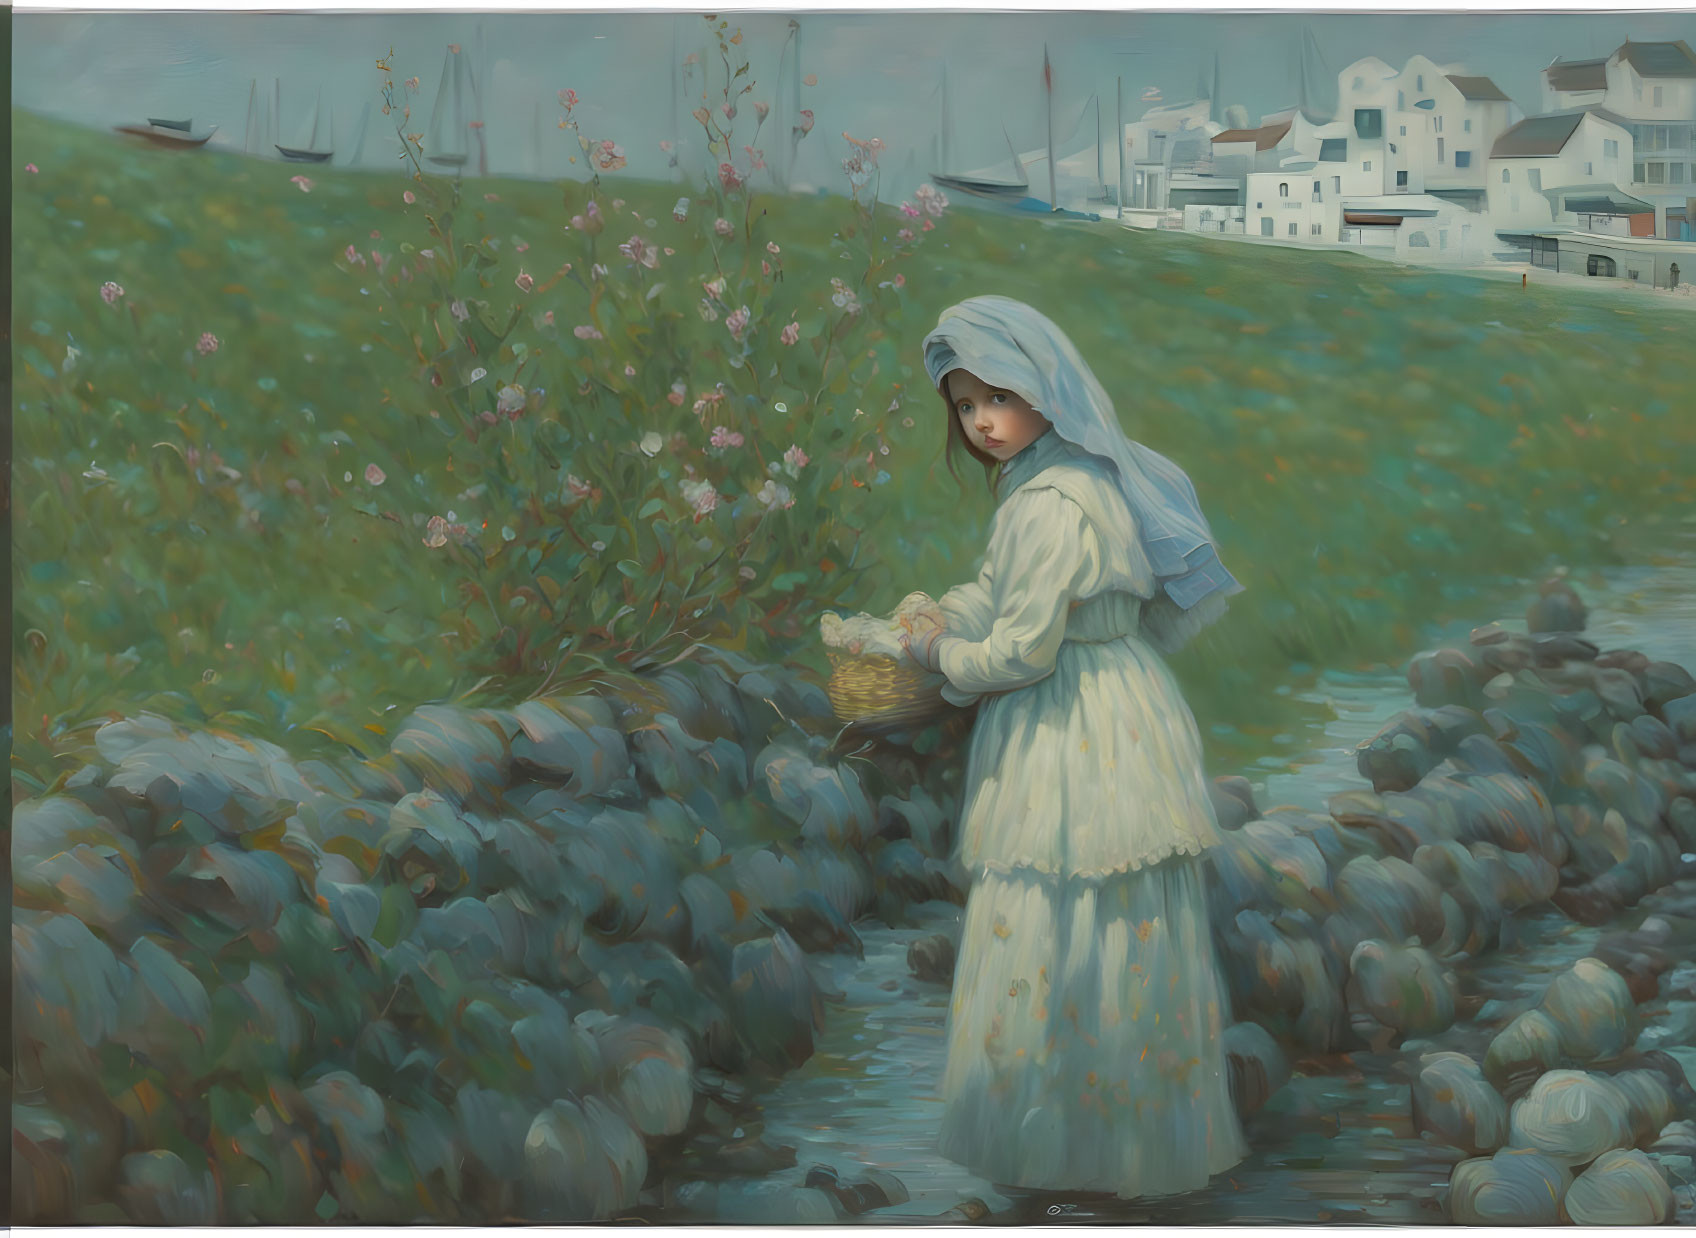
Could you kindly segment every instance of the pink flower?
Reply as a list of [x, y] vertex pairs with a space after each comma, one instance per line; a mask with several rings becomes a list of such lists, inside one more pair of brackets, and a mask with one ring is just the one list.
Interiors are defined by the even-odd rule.
[[693, 414], [704, 420], [705, 416], [712, 411], [725, 399], [725, 394], [721, 391], [715, 390], [699, 394], [692, 408]]
[[720, 237], [727, 238], [733, 235], [734, 227], [728, 220], [721, 217], [715, 220], [714, 225], [714, 230]]
[[381, 238], [380, 230], [375, 230], [375, 229], [370, 232], [370, 239], [376, 239], [380, 240]]
[[780, 254], [780, 248], [775, 242], [768, 242], [766, 246], [767, 252], [774, 256]]
[[906, 282], [904, 274], [900, 273], [897, 273], [894, 280], [894, 284], [896, 288], [903, 288]]
[[651, 269], [657, 267], [659, 257], [658, 250], [639, 236], [633, 235], [629, 240], [619, 246], [619, 251], [633, 262]]
[[500, 388], [497, 392], [497, 412], [511, 420], [516, 420], [526, 407], [527, 398], [525, 389], [521, 386], [514, 384]]
[[528, 242], [518, 241], [515, 244], [515, 252], [520, 253], [528, 252], [529, 247]]
[[751, 312], [748, 306], [741, 306], [726, 316], [726, 326], [735, 341], [740, 342], [751, 320]]
[[410, 190], [403, 191], [403, 202], [408, 205], [416, 203], [416, 196], [414, 192]]
[[901, 213], [908, 218], [918, 218], [922, 213], [921, 209], [908, 202], [903, 202], [900, 206]]
[[810, 459], [804, 451], [797, 445], [791, 445], [784, 454], [784, 461], [786, 469], [792, 477], [798, 475], [799, 471], [809, 463]]
[[521, 271], [515, 279], [515, 285], [523, 292], [528, 293], [533, 290], [535, 283], [534, 277], [528, 273], [521, 270]]
[[717, 507], [720, 496], [711, 483], [706, 481], [689, 479], [680, 483], [680, 490], [695, 512], [694, 518], [697, 523]]
[[798, 342], [800, 330], [798, 322], [792, 321], [783, 328], [780, 334], [780, 341], [787, 346], [792, 346]]
[[221, 345], [219, 339], [212, 332], [204, 332], [199, 338], [196, 345], [197, 351], [203, 356], [207, 356], [217, 351]]
[[419, 77], [415, 76], [405, 80], [404, 84], [407, 90], [412, 91], [417, 91], [420, 85], [420, 81]]
[[577, 105], [579, 101], [577, 93], [572, 89], [565, 89], [558, 92], [558, 96], [560, 103], [568, 109], [573, 108]]
[[601, 212], [597, 201], [592, 199], [586, 204], [585, 213], [590, 219], [597, 220], [601, 219]]
[[351, 265], [356, 265], [363, 264], [363, 257], [352, 243], [349, 243], [344, 250], [344, 259]]
[[737, 113], [734, 104], [729, 101], [720, 105], [720, 110], [727, 119], [734, 119]]
[[815, 121], [814, 114], [811, 110], [802, 110], [800, 113], [800, 122], [798, 127], [802, 135], [809, 133], [814, 126]]
[[794, 507], [794, 499], [788, 487], [768, 478], [753, 497], [768, 511], [774, 512]]
[[755, 102], [753, 105], [757, 119], [762, 124], [768, 116], [770, 111], [770, 105], [762, 102]]
[[743, 184], [743, 178], [732, 164], [728, 162], [720, 162], [718, 169], [718, 176], [722, 186], [726, 192], [733, 192]]
[[672, 384], [666, 397], [668, 401], [675, 406], [680, 406], [684, 403], [686, 396], [686, 385], [680, 381]]
[[723, 426], [715, 426], [710, 438], [710, 442], [713, 447], [724, 449], [744, 446], [745, 438], [741, 433], [730, 430]]
[[923, 221], [922, 227], [922, 231], [928, 232], [934, 230], [934, 222], [928, 218]]
[[100, 287], [100, 296], [107, 305], [115, 305], [124, 295], [124, 289], [114, 281], [107, 281]]
[[590, 496], [594, 490], [588, 483], [574, 475], [568, 473], [566, 480], [567, 491], [573, 500], [581, 500]]
[[608, 140], [601, 142], [594, 154], [594, 160], [600, 171], [614, 171], [625, 167], [627, 161], [621, 147]]
[[495, 193], [485, 193], [483, 196], [485, 201], [492, 202], [498, 202], [502, 200], [499, 195]]
[[668, 246], [664, 248], [663, 252], [667, 257], [674, 256], [675, 252], [673, 248]]
[[762, 260], [762, 274], [767, 277], [770, 277], [772, 273], [772, 267], [769, 261], [765, 260]]
[[554, 313], [551, 309], [544, 313], [543, 318], [545, 325], [550, 326], [554, 326]]
[[703, 290], [708, 296], [722, 301], [726, 286], [726, 281], [722, 276], [712, 280], [704, 282], [702, 286]]
[[662, 139], [659, 143], [660, 151], [669, 153], [673, 147], [673, 143], [667, 139]]
[[364, 472], [364, 476], [366, 483], [372, 486], [381, 486], [386, 481], [386, 474], [376, 463], [369, 463]]
[[583, 340], [600, 340], [604, 338], [601, 332], [592, 325], [578, 325], [573, 328], [573, 333], [576, 338]]
[[422, 541], [429, 548], [440, 548], [446, 544], [450, 527], [447, 520], [440, 515], [430, 517], [426, 527], [427, 531]]
[[37, 174], [39, 171], [38, 167], [32, 163], [26, 163], [24, 171], [29, 174]]
[[763, 153], [757, 150], [750, 145], [744, 145], [744, 151], [748, 155], [752, 170], [762, 170], [766, 166], [763, 159]]
[[637, 372], [634, 366], [627, 364], [624, 368], [624, 375], [628, 378], [636, 376]]
[[303, 193], [310, 193], [314, 185], [313, 181], [303, 175], [297, 175], [290, 178], [291, 183], [296, 184]]
[[902, 242], [913, 242], [916, 238], [916, 234], [909, 228], [903, 228], [898, 231], [897, 236], [898, 240]]

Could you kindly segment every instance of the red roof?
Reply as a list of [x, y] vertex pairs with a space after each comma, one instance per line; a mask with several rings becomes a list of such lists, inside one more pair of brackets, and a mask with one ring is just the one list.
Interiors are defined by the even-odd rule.
[[1226, 130], [1210, 139], [1214, 143], [1243, 143], [1254, 141], [1257, 152], [1274, 148], [1291, 129], [1292, 120], [1285, 121], [1252, 129], [1238, 129]]

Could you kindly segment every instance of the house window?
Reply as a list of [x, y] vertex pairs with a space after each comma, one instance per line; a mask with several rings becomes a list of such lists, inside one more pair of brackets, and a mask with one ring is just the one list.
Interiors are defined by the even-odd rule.
[[1347, 138], [1327, 138], [1322, 140], [1318, 160], [1322, 162], [1342, 162], [1347, 160]]
[[1356, 135], [1363, 139], [1380, 139], [1383, 135], [1382, 108], [1370, 108], [1366, 109], [1354, 109], [1354, 124]]
[[1685, 184], [1686, 165], [1682, 163], [1673, 163], [1668, 165], [1668, 184]]
[[1423, 80], [1423, 75], [1416, 75], [1416, 89], [1423, 94], [1424, 89]]
[[1511, 179], [1510, 168], [1503, 166], [1501, 174], [1501, 179], [1504, 184], [1510, 183]]
[[1646, 179], [1645, 163], [1641, 162], [1634, 162], [1633, 181], [1637, 183], [1644, 183]]
[[1603, 149], [1604, 157], [1610, 159], [1617, 158], [1619, 153], [1618, 141], [1614, 139], [1603, 139]]
[[1397, 95], [1397, 110], [1405, 110], [1406, 106], [1404, 92], [1398, 90]]
[[1437, 140], [1437, 161], [1442, 164], [1445, 160], [1444, 153], [1444, 144], [1445, 140], [1440, 136]]
[[1369, 173], [1372, 169], [1372, 163], [1369, 159], [1368, 161], [1363, 161], [1362, 170]]
[[1289, 187], [1287, 182], [1279, 184], [1279, 196], [1286, 199], [1289, 195]]
[[1667, 184], [1666, 176], [1667, 164], [1658, 162], [1647, 163], [1646, 169], [1648, 173], [1646, 183], [1651, 184]]
[[1470, 167], [1470, 151], [1458, 150], [1454, 152], [1454, 165], [1457, 169]]
[[1390, 143], [1388, 147], [1390, 153], [1394, 154], [1398, 153], [1398, 146], [1394, 143]]
[[1584, 164], [1584, 174], [1588, 176], [1593, 174], [1593, 163], [1587, 160]]
[[1340, 176], [1332, 176], [1332, 189], [1333, 193], [1340, 193], [1341, 185], [1341, 180]]
[[1396, 172], [1396, 184], [1398, 188], [1405, 188], [1408, 184], [1408, 173], [1404, 170], [1400, 170]]
[[1654, 86], [1652, 93], [1652, 105], [1656, 108], [1661, 108], [1663, 105], [1663, 87], [1659, 86]]
[[1352, 89], [1357, 90], [1361, 90], [1364, 86], [1364, 77], [1356, 75], [1353, 80], [1352, 85]]
[[1322, 224], [1313, 224], [1311, 227], [1311, 235], [1318, 236], [1322, 234]]
[[1407, 127], [1403, 125], [1399, 127], [1399, 136], [1403, 137], [1407, 136]]
[[1532, 168], [1528, 170], [1527, 177], [1530, 188], [1535, 192], [1541, 192], [1542, 186], [1541, 169]]
[[1439, 243], [1439, 249], [1447, 249], [1448, 229], [1440, 229], [1438, 233]]
[[1255, 205], [1256, 210], [1260, 210], [1263, 209], [1263, 202], [1257, 201]]
[[1290, 236], [1294, 236], [1298, 235], [1298, 226], [1296, 222], [1291, 222], [1288, 227], [1288, 233]]
[[1322, 200], [1322, 180], [1314, 180], [1312, 184], [1312, 200], [1317, 202]]
[[1443, 132], [1443, 118], [1440, 114], [1434, 117], [1434, 131], [1439, 133]]
[[1465, 118], [1463, 121], [1463, 131], [1470, 133], [1472, 130], [1472, 118]]

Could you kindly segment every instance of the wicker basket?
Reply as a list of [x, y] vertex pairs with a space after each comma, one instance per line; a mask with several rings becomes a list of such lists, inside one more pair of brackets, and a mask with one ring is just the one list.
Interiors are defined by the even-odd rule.
[[904, 659], [882, 654], [858, 655], [827, 651], [833, 670], [826, 689], [836, 716], [844, 722], [879, 725], [924, 723], [949, 714], [954, 707], [939, 694], [946, 681], [943, 676], [929, 672]]

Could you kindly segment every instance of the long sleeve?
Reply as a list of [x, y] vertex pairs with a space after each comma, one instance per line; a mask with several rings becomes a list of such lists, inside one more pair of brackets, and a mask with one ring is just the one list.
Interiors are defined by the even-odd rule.
[[995, 616], [992, 594], [992, 571], [990, 561], [986, 555], [975, 580], [963, 583], [947, 591], [939, 601], [949, 634], [980, 642], [989, 635]]
[[979, 641], [945, 636], [938, 644], [940, 666], [949, 683], [944, 696], [958, 702], [962, 696], [1009, 691], [1038, 681], [1052, 673], [1064, 635], [1069, 605], [1101, 574], [1102, 558], [1099, 542], [1080, 505], [1051, 487], [1026, 487], [1008, 499], [998, 518], [986, 558], [987, 596], [994, 615], [987, 634]]

